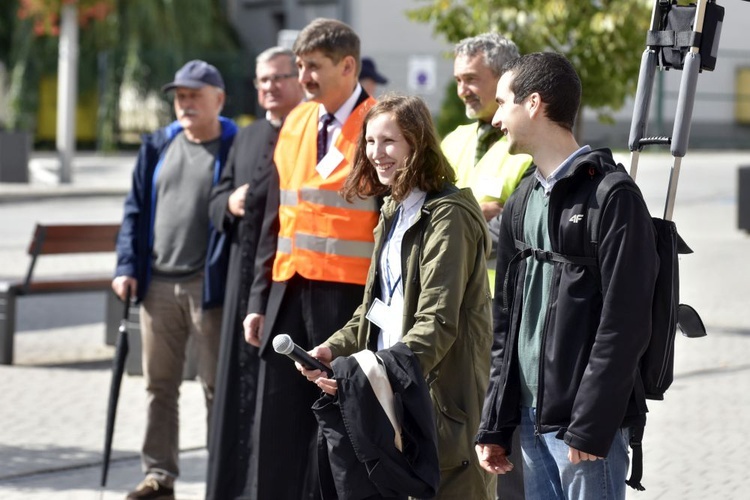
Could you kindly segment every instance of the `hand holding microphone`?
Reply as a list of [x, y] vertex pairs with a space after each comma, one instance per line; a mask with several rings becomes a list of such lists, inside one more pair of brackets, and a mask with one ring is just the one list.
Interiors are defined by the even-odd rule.
[[308, 370], [321, 370], [329, 378], [333, 378], [333, 371], [319, 360], [311, 356], [303, 349], [294, 343], [290, 336], [286, 334], [280, 334], [273, 338], [272, 343], [274, 349], [277, 353], [286, 355], [291, 359], [297, 362]]

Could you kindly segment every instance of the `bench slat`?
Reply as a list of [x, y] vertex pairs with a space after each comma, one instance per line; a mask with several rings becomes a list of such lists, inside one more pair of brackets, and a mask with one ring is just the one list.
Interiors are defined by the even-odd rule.
[[30, 255], [66, 254], [79, 253], [110, 252], [114, 251], [117, 234], [119, 230], [119, 224], [59, 225], [49, 225], [37, 224], [34, 235], [27, 252]]
[[26, 294], [35, 294], [85, 291], [110, 290], [111, 286], [112, 278], [108, 277], [105, 278], [91, 278], [83, 280], [32, 281], [24, 292]]

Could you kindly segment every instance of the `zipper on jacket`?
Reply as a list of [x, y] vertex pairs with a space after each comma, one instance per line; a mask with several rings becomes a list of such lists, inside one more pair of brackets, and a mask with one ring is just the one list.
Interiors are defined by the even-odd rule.
[[[545, 314], [545, 319], [542, 331], [542, 337], [539, 352], [539, 360], [537, 394], [534, 428], [534, 434], [537, 439], [540, 436], [541, 418], [543, 400], [544, 368], [545, 352], [550, 316], [550, 311], [551, 299], [553, 292], [559, 288], [554, 286], [555, 272], [559, 264], [552, 263], [553, 266], [550, 289], [547, 297], [547, 304]], [[556, 188], [562, 181], [563, 185], [569, 177], [570, 168], [568, 174], [554, 184], [550, 193], [547, 207], [548, 215], [547, 231], [553, 251], [556, 247], [555, 243], [557, 239], [552, 237], [549, 221], [554, 220], [558, 220], [558, 217], [550, 207], [556, 207], [552, 203], [552, 198]]]
[[[559, 269], [563, 264], [557, 263], [553, 263], [550, 287], [547, 298], [547, 304], [545, 312], [545, 319], [542, 332], [542, 336], [539, 353], [538, 384], [537, 389], [536, 412], [534, 426], [534, 433], [536, 437], [540, 436], [541, 418], [543, 401], [544, 371], [546, 344], [550, 321], [550, 313], [552, 301], [552, 297], [559, 291], [559, 278], [558, 280]], [[550, 233], [550, 242], [554, 250], [555, 246]], [[549, 219], [553, 219], [550, 214]], [[549, 223], [547, 229], [549, 233]]]
[[[543, 392], [542, 390], [544, 382], [544, 368], [545, 352], [549, 322], [550, 311], [549, 300], [548, 296], [548, 304], [545, 317], [539, 354], [538, 384], [537, 389], [536, 412], [534, 426], [534, 434], [537, 438], [540, 436], [541, 416], [541, 412], [543, 400]], [[552, 291], [550, 290], [550, 296]]]

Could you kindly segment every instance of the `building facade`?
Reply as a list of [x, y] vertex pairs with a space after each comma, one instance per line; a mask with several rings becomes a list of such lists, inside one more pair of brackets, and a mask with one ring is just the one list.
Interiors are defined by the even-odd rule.
[[[294, 30], [298, 30], [317, 17], [337, 18], [351, 25], [361, 37], [362, 55], [372, 57], [389, 82], [382, 90], [391, 90], [423, 96], [433, 114], [438, 112], [448, 84], [452, 78], [452, 44], [433, 34], [431, 26], [408, 20], [405, 11], [419, 6], [420, 1], [414, 0], [225, 0], [229, 15], [248, 50], [256, 53], [279, 42], [280, 37], [286, 41], [293, 40]], [[716, 70], [699, 74], [691, 131], [690, 147], [750, 147], [750, 49], [747, 45], [744, 27], [750, 17], [750, 2], [719, 1], [726, 13], [721, 33]], [[647, 135], [671, 135], [682, 71], [672, 70], [658, 73], [653, 90]], [[583, 141], [596, 146], [604, 145], [620, 149], [626, 149], [634, 101], [629, 100], [622, 109], [613, 112], [614, 125], [599, 124], [594, 112], [584, 111]]]

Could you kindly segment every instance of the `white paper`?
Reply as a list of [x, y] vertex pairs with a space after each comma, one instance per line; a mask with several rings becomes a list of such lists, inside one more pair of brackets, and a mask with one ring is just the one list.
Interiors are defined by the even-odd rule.
[[321, 160], [316, 167], [316, 169], [323, 179], [327, 179], [336, 168], [344, 159], [344, 155], [334, 146], [332, 146], [327, 153]]

